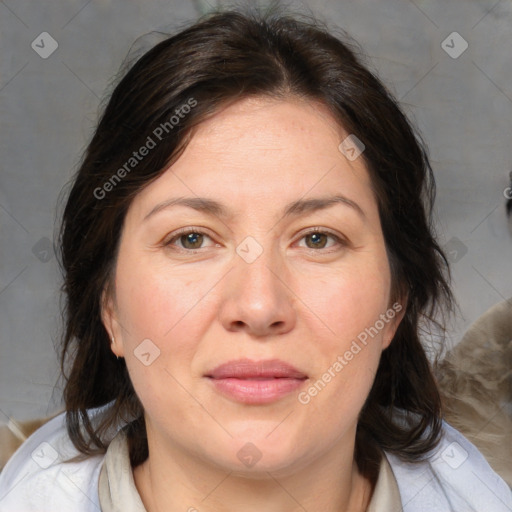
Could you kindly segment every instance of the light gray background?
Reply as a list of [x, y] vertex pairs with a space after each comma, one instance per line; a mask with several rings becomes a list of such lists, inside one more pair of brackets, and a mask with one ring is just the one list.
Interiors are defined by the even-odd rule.
[[[58, 195], [77, 165], [96, 122], [99, 103], [132, 44], [138, 37], [155, 30], [172, 31], [218, 4], [212, 1], [74, 0], [27, 1], [0, 0], [0, 152], [0, 423], [11, 416], [21, 420], [50, 413], [60, 406], [56, 344], [59, 338], [59, 298], [60, 276], [55, 257], [48, 249], [56, 228]], [[371, 66], [402, 103], [404, 109], [419, 128], [428, 145], [438, 185], [437, 208], [437, 230], [442, 244], [447, 246], [453, 260], [454, 289], [461, 309], [449, 329], [449, 343], [456, 343], [469, 324], [492, 305], [512, 295], [512, 240], [508, 232], [503, 198], [512, 164], [512, 4], [510, 0], [360, 0], [351, 2], [312, 0], [305, 2], [287, 2], [294, 11], [309, 12], [348, 31], [365, 48]], [[440, 45], [455, 30], [469, 45], [458, 58], [452, 58]], [[56, 51], [44, 60], [31, 46], [46, 31], [59, 43]], [[461, 49], [457, 39], [444, 43]]]

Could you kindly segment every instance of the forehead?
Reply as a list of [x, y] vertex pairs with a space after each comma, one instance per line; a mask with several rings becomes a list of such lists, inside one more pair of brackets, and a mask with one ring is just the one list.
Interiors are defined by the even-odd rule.
[[[192, 138], [195, 146], [211, 149], [219, 147], [223, 150], [227, 149], [236, 150], [236, 145], [244, 145], [244, 151], [274, 150], [282, 152], [286, 149], [293, 149], [298, 152], [312, 152], [322, 149], [317, 145], [321, 137], [327, 144], [338, 141], [343, 134], [348, 135], [343, 128], [336, 120], [326, 105], [320, 102], [291, 96], [285, 99], [278, 99], [267, 97], [249, 97], [231, 104], [223, 108], [214, 115], [200, 124], [195, 131]], [[302, 147], [294, 147], [293, 142], [302, 138]]]
[[196, 127], [184, 152], [162, 175], [135, 198], [133, 208], [143, 217], [159, 202], [169, 200], [169, 196], [207, 197], [229, 204], [233, 209], [270, 208], [302, 198], [323, 197], [340, 193], [367, 204], [373, 200], [369, 177], [363, 157], [350, 161], [339, 149], [340, 143], [349, 135], [339, 124], [326, 106], [320, 103], [293, 98], [282, 100], [266, 98], [248, 98], [229, 105]]

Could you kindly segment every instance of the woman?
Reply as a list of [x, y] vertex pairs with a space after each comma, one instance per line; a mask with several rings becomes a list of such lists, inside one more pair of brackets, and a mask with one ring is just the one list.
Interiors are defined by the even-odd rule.
[[214, 14], [157, 45], [137, 62], [115, 88], [75, 178], [63, 217], [61, 244], [67, 306], [62, 364], [68, 378], [65, 390], [66, 415], [55, 418], [36, 433], [7, 465], [0, 481], [0, 510], [121, 510], [125, 511], [316, 510], [509, 510], [512, 494], [471, 443], [442, 421], [439, 393], [418, 335], [418, 322], [432, 316], [439, 305], [450, 306], [451, 296], [445, 275], [446, 261], [429, 228], [434, 186], [426, 152], [390, 94], [343, 43], [316, 25], [283, 16], [230, 12]]

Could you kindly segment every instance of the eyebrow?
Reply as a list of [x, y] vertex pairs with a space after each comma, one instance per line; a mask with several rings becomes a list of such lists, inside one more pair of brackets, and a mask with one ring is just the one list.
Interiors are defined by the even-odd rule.
[[[287, 205], [283, 210], [282, 217], [292, 217], [325, 209], [337, 204], [341, 204], [350, 207], [362, 218], [366, 219], [365, 213], [357, 203], [350, 199], [342, 195], [335, 195], [335, 196], [297, 200]], [[234, 217], [234, 213], [219, 202], [208, 198], [194, 197], [181, 197], [169, 199], [158, 204], [144, 217], [143, 222], [160, 211], [176, 206], [185, 206], [201, 212], [222, 218], [230, 218]]]

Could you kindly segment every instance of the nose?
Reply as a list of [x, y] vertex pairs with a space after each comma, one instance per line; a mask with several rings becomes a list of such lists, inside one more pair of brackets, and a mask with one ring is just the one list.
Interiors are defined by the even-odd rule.
[[295, 300], [290, 286], [286, 281], [286, 273], [282, 262], [269, 250], [263, 252], [255, 261], [248, 263], [242, 258], [237, 255], [235, 259], [235, 268], [228, 273], [223, 291], [224, 295], [220, 313], [220, 320], [225, 329], [232, 332], [241, 331], [258, 338], [284, 334], [294, 328], [296, 321]]

